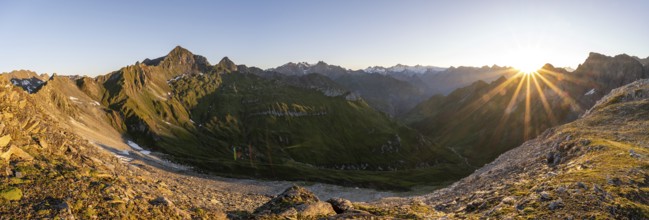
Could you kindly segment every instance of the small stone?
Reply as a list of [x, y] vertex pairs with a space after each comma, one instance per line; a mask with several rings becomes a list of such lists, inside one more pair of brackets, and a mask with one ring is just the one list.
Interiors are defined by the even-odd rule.
[[483, 199], [481, 198], [479, 198], [475, 200], [466, 205], [465, 209], [467, 212], [471, 212], [476, 210], [481, 209], [483, 208], [485, 203]]
[[552, 199], [551, 195], [547, 192], [544, 191], [539, 194], [541, 199], [541, 200], [548, 201]]
[[585, 189], [589, 189], [588, 188], [583, 182], [578, 182], [576, 183], [577, 187]]
[[636, 158], [640, 158], [640, 155], [635, 152], [635, 151], [631, 149], [630, 151], [629, 149], [629, 155], [632, 157]]
[[607, 178], [607, 182], [608, 184], [618, 186], [622, 184], [621, 180], [619, 179], [621, 178], [615, 177], [613, 178]]
[[174, 205], [171, 201], [166, 198], [162, 196], [150, 201], [149, 203], [156, 206], [172, 206]]
[[17, 171], [14, 172], [14, 177], [19, 178], [23, 178], [24, 176], [25, 175], [21, 172]]
[[546, 157], [547, 159], [547, 163], [552, 166], [554, 166], [561, 162], [561, 157], [559, 153], [549, 152]]
[[564, 206], [563, 202], [561, 198], [560, 198], [556, 200], [551, 202], [548, 207], [549, 207], [550, 210], [553, 210], [558, 209], [564, 207]]
[[504, 197], [502, 200], [503, 205], [504, 204], [508, 204], [509, 205], [514, 204], [516, 200], [515, 198], [511, 196], [506, 196], [508, 197]]
[[48, 148], [49, 146], [47, 142], [45, 140], [41, 139], [39, 141], [39, 145], [43, 148]]

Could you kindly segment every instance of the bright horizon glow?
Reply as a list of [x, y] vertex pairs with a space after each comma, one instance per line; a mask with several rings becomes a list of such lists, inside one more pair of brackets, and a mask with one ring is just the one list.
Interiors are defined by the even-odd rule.
[[527, 74], [531, 74], [538, 71], [546, 62], [543, 61], [545, 55], [550, 53], [544, 51], [540, 48], [537, 47], [533, 48], [526, 47], [528, 48], [517, 48], [515, 51], [511, 52], [508, 58], [505, 58], [512, 64], [510, 65], [523, 73]]
[[[574, 0], [523, 1], [505, 0], [483, 1], [444, 1], [422, 0], [405, 1], [375, 0], [254, 1], [250, 0], [232, 1], [92, 1], [74, 0], [59, 2], [40, 0], [28, 1], [0, 0], [0, 31], [4, 32], [0, 45], [0, 73], [23, 68], [41, 73], [55, 73], [67, 75], [93, 75], [105, 74], [144, 59], [161, 57], [178, 45], [207, 58], [213, 64], [226, 55], [236, 63], [263, 68], [273, 68], [289, 62], [303, 62], [314, 63], [321, 61], [351, 69], [362, 69], [370, 66], [429, 65], [442, 67], [457, 66], [512, 66], [523, 69], [538, 68], [547, 62], [559, 67], [576, 67], [585, 60], [591, 51], [611, 56], [624, 53], [644, 58], [649, 56], [649, 46], [645, 39], [649, 34], [649, 29], [643, 28], [649, 18], [649, 1], [635, 0], [608, 1], [604, 0], [582, 1]], [[520, 58], [521, 51], [538, 50], [531, 58]]]

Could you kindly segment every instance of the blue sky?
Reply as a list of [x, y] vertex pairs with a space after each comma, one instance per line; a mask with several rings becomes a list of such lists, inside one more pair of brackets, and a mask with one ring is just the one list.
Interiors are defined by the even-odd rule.
[[413, 0], [375, 1], [363, 0], [261, 1], [19, 1], [0, 0], [0, 73], [16, 69], [30, 69], [42, 73], [93, 75], [104, 74], [143, 59], [161, 57], [178, 44], [193, 52], [207, 57], [214, 64], [227, 55], [236, 63], [267, 68], [278, 66], [288, 62], [325, 62], [355, 69], [376, 65], [391, 66], [396, 64], [449, 66], [516, 65], [524, 60], [540, 65], [547, 62], [560, 66], [576, 66], [584, 60], [590, 51], [613, 55], [625, 53], [642, 57], [649, 57], [649, 1], [417, 1]]

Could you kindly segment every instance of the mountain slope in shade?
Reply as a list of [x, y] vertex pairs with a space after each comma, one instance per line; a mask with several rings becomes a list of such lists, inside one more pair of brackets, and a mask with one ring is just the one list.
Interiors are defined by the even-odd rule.
[[[639, 79], [647, 77], [647, 73], [638, 61], [626, 55], [612, 57], [591, 53], [588, 59], [574, 71], [570, 72], [548, 65], [544, 66], [535, 77], [529, 78], [525, 75], [517, 75], [509, 79], [502, 78], [489, 84], [479, 81], [467, 87], [456, 90], [447, 96], [434, 96], [414, 108], [403, 120], [423, 133], [431, 136], [441, 144], [455, 149], [461, 154], [467, 156], [473, 165], [479, 166], [490, 161], [505, 151], [514, 147], [526, 140], [535, 137], [548, 128], [574, 120], [600, 98], [612, 89]], [[529, 92], [529, 104], [525, 101]]]

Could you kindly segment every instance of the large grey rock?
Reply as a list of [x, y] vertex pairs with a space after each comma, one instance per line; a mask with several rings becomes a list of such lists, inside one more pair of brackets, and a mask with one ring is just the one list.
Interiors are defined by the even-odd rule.
[[326, 201], [331, 204], [336, 213], [342, 213], [353, 210], [354, 208], [352, 203], [348, 200], [340, 198], [332, 198]]
[[297, 186], [292, 186], [265, 204], [256, 209], [253, 214], [260, 218], [285, 218], [292, 219], [297, 217], [308, 218], [328, 216], [336, 214], [331, 204], [321, 201], [311, 192], [304, 188]]

